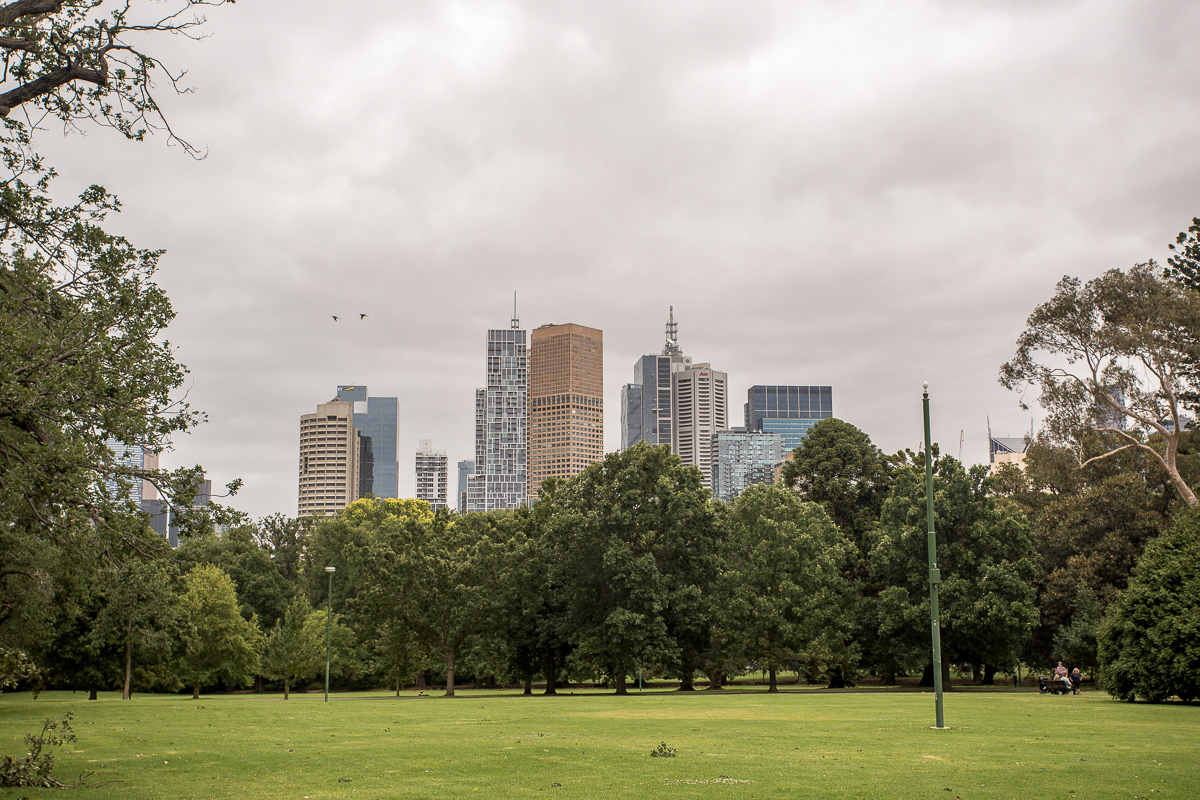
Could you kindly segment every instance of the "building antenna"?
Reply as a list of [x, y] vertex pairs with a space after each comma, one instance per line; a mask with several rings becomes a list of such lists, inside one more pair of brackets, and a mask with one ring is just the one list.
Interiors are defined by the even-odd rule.
[[670, 306], [670, 314], [669, 319], [666, 325], [666, 341], [664, 346], [663, 355], [678, 355], [682, 352], [678, 344], [678, 325], [675, 321], [673, 315], [673, 306]]
[[514, 289], [513, 314], [511, 324], [511, 329], [518, 329], [520, 326], [517, 311], [517, 293]]

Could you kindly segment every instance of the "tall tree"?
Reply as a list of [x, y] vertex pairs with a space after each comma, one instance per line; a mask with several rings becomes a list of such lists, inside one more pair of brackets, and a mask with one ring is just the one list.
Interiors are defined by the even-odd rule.
[[181, 636], [181, 622], [178, 607], [177, 585], [178, 575], [174, 564], [129, 558], [102, 570], [97, 582], [103, 601], [89, 634], [98, 650], [107, 645], [116, 645], [122, 653], [123, 679], [122, 699], [131, 699], [136, 658], [145, 685], [177, 687], [170, 666]]
[[[1043, 433], [1050, 444], [1072, 451], [1081, 467], [1129, 449], [1139, 449], [1159, 463], [1184, 501], [1193, 506], [1199, 501], [1177, 467], [1177, 455], [1184, 430], [1183, 402], [1196, 391], [1194, 364], [1200, 355], [1200, 294], [1171, 281], [1153, 261], [1123, 271], [1111, 270], [1083, 285], [1077, 278], [1065, 277], [1058, 283], [1054, 297], [1034, 310], [1017, 342], [1016, 355], [1000, 369], [1000, 384], [1022, 393], [1028, 385], [1040, 388], [1039, 402], [1047, 412]], [[1095, 456], [1086, 451], [1097, 433], [1105, 448]]]
[[187, 373], [161, 335], [174, 313], [154, 277], [161, 251], [139, 248], [102, 230], [105, 217], [120, 208], [115, 198], [98, 185], [86, 189], [76, 202], [58, 206], [49, 195], [54, 173], [34, 149], [33, 133], [47, 117], [74, 129], [89, 120], [137, 141], [157, 129], [196, 156], [200, 153], [173, 134], [153, 95], [154, 76], [165, 74], [175, 91], [188, 91], [146, 47], [175, 34], [196, 37], [205, 21], [193, 9], [224, 2], [184, 0], [158, 6], [159, 17], [132, 3], [100, 0], [16, 0], [0, 6], [0, 206], [0, 564], [0, 641], [17, 647], [46, 637], [52, 619], [50, 598], [61, 597], [91, 547], [111, 553], [132, 549], [142, 556], [160, 546], [128, 521], [137, 510], [125, 499], [134, 481], [151, 480], [190, 529], [208, 525], [191, 505], [202, 478], [201, 469], [147, 472], [117, 456], [109, 442], [160, 451], [174, 433], [196, 426], [201, 417], [171, 397]]
[[508, 538], [498, 522], [505, 514], [470, 514], [456, 519], [443, 510], [432, 518], [390, 516], [363, 524], [370, 532], [370, 549], [364, 562], [370, 604], [378, 621], [404, 626], [413, 631], [446, 665], [446, 697], [455, 695], [455, 668], [461, 656], [483, 635], [493, 629], [498, 598], [503, 596], [501, 581], [505, 563], [523, 558], [524, 536]]
[[[1025, 516], [1011, 504], [999, 502], [991, 493], [992, 483], [986, 464], [966, 470], [953, 458], [939, 458], [935, 465], [934, 504], [938, 564], [942, 578], [939, 594], [944, 681], [951, 663], [985, 664], [985, 682], [998, 667], [1012, 663], [1037, 620], [1033, 580], [1038, 562], [1033, 535]], [[884, 588], [874, 597], [874, 618], [880, 627], [880, 641], [888, 646], [895, 662], [905, 667], [929, 660], [930, 646], [925, 475], [917, 466], [898, 468], [892, 496], [885, 502], [870, 559], [874, 577]]]
[[684, 466], [668, 447], [639, 444], [592, 464], [559, 490], [560, 509], [549, 522], [546, 535], [551, 554], [549, 579], [562, 610], [558, 627], [573, 645], [572, 662], [615, 681], [617, 694], [627, 694], [626, 680], [640, 666], [678, 673], [685, 659], [681, 640], [693, 632], [681, 624], [688, 614], [700, 612], [698, 584], [715, 566], [716, 524], [698, 469]]
[[716, 585], [722, 613], [717, 624], [725, 642], [747, 659], [763, 664], [770, 674], [769, 692], [777, 692], [777, 670], [800, 660], [827, 666], [852, 662], [849, 640], [856, 604], [851, 585], [843, 573], [854, 549], [845, 533], [830, 520], [823, 508], [779, 487], [756, 484], [748, 487], [735, 499], [728, 520], [728, 534], [723, 547], [723, 571]]
[[181, 659], [179, 671], [182, 678], [193, 687], [193, 698], [198, 699], [201, 686], [220, 681], [232, 685], [249, 685], [259, 671], [262, 635], [255, 619], [247, 620], [241, 616], [233, 583], [227, 574], [216, 565], [202, 564], [195, 567], [185, 576], [186, 590], [179, 604], [187, 626], [184, 651]]

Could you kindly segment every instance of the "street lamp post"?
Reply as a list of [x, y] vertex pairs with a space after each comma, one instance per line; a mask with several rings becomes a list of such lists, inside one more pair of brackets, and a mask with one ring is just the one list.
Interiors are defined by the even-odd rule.
[[931, 444], [928, 381], [923, 386], [923, 402], [926, 470], [927, 532], [933, 661], [933, 671], [935, 691], [936, 729], [944, 729], [943, 694], [941, 663], [940, 618], [938, 600], [938, 585], [940, 581], [940, 574], [936, 560], [936, 542], [934, 522], [933, 463]]
[[326, 667], [325, 674], [325, 689], [324, 702], [328, 702], [330, 671], [331, 618], [332, 610], [332, 585], [333, 575], [336, 570], [335, 566], [328, 566], [324, 569], [329, 575], [329, 585], [327, 615]]

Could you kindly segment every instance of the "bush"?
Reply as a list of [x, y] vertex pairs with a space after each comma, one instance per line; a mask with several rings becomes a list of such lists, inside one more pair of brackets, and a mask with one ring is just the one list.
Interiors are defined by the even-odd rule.
[[1108, 691], [1115, 698], [1132, 701], [1138, 698], [1157, 703], [1175, 695], [1186, 702], [1200, 696], [1200, 511], [1189, 510], [1179, 514], [1165, 533], [1149, 544], [1134, 569], [1127, 589], [1109, 609], [1098, 641], [1102, 675]]

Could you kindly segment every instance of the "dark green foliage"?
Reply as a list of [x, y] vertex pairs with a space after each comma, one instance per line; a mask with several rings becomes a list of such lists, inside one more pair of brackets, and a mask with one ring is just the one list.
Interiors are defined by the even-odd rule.
[[702, 591], [715, 574], [716, 524], [698, 469], [684, 466], [668, 447], [640, 444], [593, 464], [558, 490], [559, 511], [548, 521], [549, 580], [561, 609], [557, 630], [573, 645], [571, 660], [583, 672], [601, 675], [615, 682], [619, 694], [625, 693], [625, 680], [641, 666], [667, 673], [680, 671], [687, 641], [708, 627], [700, 616]]
[[1141, 699], [1156, 703], [1175, 695], [1186, 702], [1200, 696], [1200, 512], [1188, 511], [1177, 516], [1168, 530], [1148, 545], [1134, 569], [1128, 588], [1109, 609], [1099, 637], [1099, 656], [1105, 688], [1114, 697], [1127, 700]]
[[[1005, 665], [1012, 663], [1037, 619], [1032, 582], [1038, 566], [1033, 534], [1023, 514], [1009, 504], [999, 503], [991, 492], [992, 480], [985, 465], [965, 471], [955, 459], [940, 458], [934, 466], [934, 505], [938, 564], [942, 578], [939, 596], [942, 625], [943, 672], [949, 663]], [[874, 617], [879, 627], [879, 647], [890, 655], [896, 665], [907, 669], [930, 660], [930, 624], [925, 481], [924, 471], [914, 466], [898, 469], [892, 495], [885, 503], [870, 560], [874, 576], [884, 587], [874, 599]]]
[[1194, 291], [1200, 291], [1200, 218], [1193, 218], [1192, 223], [1187, 230], [1178, 234], [1175, 244], [1169, 245], [1173, 255], [1168, 258], [1168, 266], [1165, 271], [1168, 276]]
[[727, 649], [739, 655], [742, 662], [757, 661], [770, 672], [770, 691], [776, 691], [776, 671], [800, 661], [821, 675], [834, 665], [849, 667], [855, 659], [849, 640], [858, 601], [844, 572], [855, 549], [844, 532], [834, 524], [822, 508], [781, 487], [754, 484], [741, 493], [730, 508], [722, 557], [723, 569], [715, 587], [720, 609], [716, 626]]

